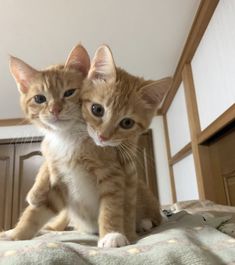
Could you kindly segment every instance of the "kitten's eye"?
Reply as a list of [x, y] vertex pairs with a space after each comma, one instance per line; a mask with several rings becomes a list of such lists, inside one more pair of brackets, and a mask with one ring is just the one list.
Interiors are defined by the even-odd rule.
[[129, 129], [133, 127], [135, 123], [135, 121], [129, 118], [125, 118], [122, 120], [121, 121], [119, 125], [124, 129]]
[[98, 117], [102, 117], [104, 114], [104, 109], [102, 105], [98, 104], [93, 104], [91, 108], [91, 110], [94, 115]]
[[46, 102], [46, 97], [43, 95], [35, 95], [34, 98], [35, 102], [39, 104], [41, 104], [45, 102]]
[[64, 97], [69, 97], [74, 94], [74, 93], [76, 89], [70, 89], [66, 91], [65, 90]]

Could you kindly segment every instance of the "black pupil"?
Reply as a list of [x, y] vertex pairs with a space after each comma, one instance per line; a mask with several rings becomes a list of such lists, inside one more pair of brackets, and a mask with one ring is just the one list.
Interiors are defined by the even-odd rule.
[[129, 128], [133, 127], [134, 123], [134, 121], [132, 119], [127, 118], [123, 119], [120, 123], [121, 127], [125, 129], [129, 129]]
[[39, 104], [40, 104], [46, 101], [46, 97], [43, 95], [36, 95], [34, 98], [35, 102]]
[[100, 117], [102, 117], [104, 114], [104, 109], [101, 105], [97, 104], [93, 104], [92, 107], [92, 112], [95, 116]]
[[74, 95], [75, 89], [71, 89], [67, 90], [64, 94], [64, 97], [68, 97], [72, 95], [73, 93]]

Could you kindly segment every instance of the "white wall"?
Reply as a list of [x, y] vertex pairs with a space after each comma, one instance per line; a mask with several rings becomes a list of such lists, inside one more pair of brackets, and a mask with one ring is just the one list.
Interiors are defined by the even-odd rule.
[[205, 33], [192, 61], [192, 68], [198, 105], [201, 128], [204, 129], [217, 118], [235, 102], [235, 86], [234, 88], [235, 80], [235, 0], [221, 0], [218, 5]]
[[0, 119], [9, 118], [16, 118], [22, 116], [19, 106], [17, 90], [13, 80], [9, 73], [8, 66], [8, 53], [12, 54], [21, 58], [33, 66], [40, 68], [56, 63], [64, 62], [71, 48], [80, 41], [85, 45], [92, 57], [97, 46], [103, 43], [108, 43], [112, 48], [117, 64], [131, 72], [148, 78], [157, 79], [173, 74], [176, 65], [192, 23], [195, 14], [200, 1], [196, 0], [119, 0], [101, 0], [97, 1], [91, 0], [42, 0], [38, 1], [26, 0], [0, 0], [0, 71], [1, 75], [0, 80]]
[[[0, 127], [0, 140], [5, 139], [10, 139], [13, 141], [17, 141], [22, 140], [25, 138], [31, 138], [33, 141], [33, 137], [35, 139], [38, 137], [42, 136], [42, 133], [33, 125], [21, 125], [17, 126], [12, 126]], [[19, 138], [21, 139], [18, 139]]]
[[151, 126], [153, 133], [154, 150], [155, 156], [157, 175], [158, 192], [159, 196], [159, 200], [161, 205], [171, 204], [172, 202], [172, 197], [170, 180], [170, 176], [168, 164], [168, 160], [167, 153], [164, 128], [162, 116], [158, 116], [153, 119]]
[[177, 163], [173, 166], [174, 178], [175, 182], [176, 194], [177, 201], [191, 200], [195, 199], [199, 199], [198, 189], [197, 184], [194, 161], [193, 159], [193, 155], [192, 154]]
[[[170, 146], [171, 156], [173, 156], [183, 148], [187, 144], [192, 141], [191, 140], [188, 117], [183, 83], [181, 83], [179, 88], [166, 115], [169, 135]], [[190, 155], [173, 165], [173, 170], [175, 185], [176, 193], [176, 197], [177, 201], [190, 200], [199, 198], [198, 193], [197, 182], [195, 168], [194, 164], [193, 155]]]
[[183, 83], [181, 83], [179, 88], [174, 98], [168, 111], [166, 116], [167, 118], [168, 130], [170, 142], [170, 146], [171, 156], [175, 155], [178, 151], [179, 151], [187, 144], [191, 141], [189, 126], [187, 110]]

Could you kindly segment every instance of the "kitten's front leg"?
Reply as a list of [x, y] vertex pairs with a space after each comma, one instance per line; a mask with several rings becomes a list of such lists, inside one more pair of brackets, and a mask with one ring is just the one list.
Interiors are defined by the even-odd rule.
[[24, 240], [33, 238], [45, 224], [49, 220], [60, 212], [65, 206], [65, 201], [63, 197], [63, 192], [59, 187], [55, 187], [49, 191], [47, 200], [39, 206], [33, 206], [29, 205], [24, 211], [17, 224], [15, 228], [4, 232], [0, 233], [0, 240]]
[[99, 231], [100, 239], [97, 246], [106, 248], [109, 247], [120, 247], [129, 244], [129, 242], [126, 237], [124, 233], [124, 188], [125, 186], [124, 175], [119, 168], [115, 170], [115, 165], [112, 170], [106, 170], [106, 172], [101, 172], [102, 176], [98, 177], [98, 182], [100, 199], [100, 203], [99, 220], [98, 219], [99, 227]]
[[41, 166], [37, 175], [34, 183], [32, 187], [29, 191], [27, 195], [26, 199], [29, 204], [33, 206], [38, 206], [45, 202], [47, 198], [49, 190], [50, 190], [50, 174], [49, 170], [48, 165], [45, 161]]
[[126, 163], [124, 166], [126, 175], [125, 178], [125, 192], [124, 213], [124, 217], [125, 215], [124, 224], [125, 232], [128, 238], [131, 242], [137, 239], [136, 230], [136, 222], [137, 192], [138, 179], [137, 172], [136, 168], [133, 162], [129, 161], [126, 161]]

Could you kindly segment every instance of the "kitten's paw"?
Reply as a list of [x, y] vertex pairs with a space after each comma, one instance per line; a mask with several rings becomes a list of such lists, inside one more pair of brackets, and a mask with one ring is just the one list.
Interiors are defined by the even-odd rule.
[[1, 232], [0, 235], [0, 241], [13, 241], [14, 239], [12, 233], [13, 235], [13, 229], [10, 230]]
[[153, 223], [152, 223], [151, 219], [145, 218], [146, 219], [142, 219], [139, 224], [137, 228], [137, 231], [140, 232], [146, 232], [150, 231], [153, 227]]
[[129, 242], [126, 237], [122, 234], [117, 232], [114, 232], [106, 234], [103, 238], [98, 241], [98, 247], [103, 248], [112, 248], [125, 246], [129, 244]]

